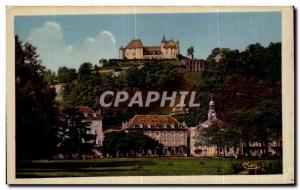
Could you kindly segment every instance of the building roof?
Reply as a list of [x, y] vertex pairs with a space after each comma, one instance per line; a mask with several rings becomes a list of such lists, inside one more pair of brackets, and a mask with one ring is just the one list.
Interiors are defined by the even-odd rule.
[[223, 123], [221, 120], [217, 119], [215, 120], [207, 120], [202, 123], [198, 126], [196, 127], [208, 128], [213, 125], [215, 124], [220, 125], [224, 124]]
[[130, 127], [139, 126], [147, 127], [152, 126], [161, 127], [165, 126], [166, 127], [181, 128], [186, 127], [178, 121], [173, 117], [169, 115], [136, 115], [128, 122], [128, 126]]
[[94, 111], [89, 107], [87, 106], [80, 106], [79, 110], [80, 110], [81, 113], [85, 113], [85, 114], [93, 116]]
[[161, 52], [160, 46], [146, 46], [148, 47], [144, 47], [144, 54], [158, 53], [162, 53]]
[[139, 48], [143, 48], [143, 45], [140, 39], [133, 39], [126, 47], [126, 49], [132, 49]]
[[165, 48], [177, 48], [176, 44], [166, 44], [162, 46]]
[[80, 106], [79, 109], [79, 111], [83, 114], [85, 118], [97, 118], [101, 117], [100, 111], [96, 112], [88, 106]]

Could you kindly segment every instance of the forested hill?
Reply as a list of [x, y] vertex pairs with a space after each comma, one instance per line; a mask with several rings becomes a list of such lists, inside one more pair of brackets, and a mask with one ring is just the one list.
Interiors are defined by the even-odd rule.
[[[94, 66], [90, 63], [83, 63], [78, 69], [62, 67], [58, 70], [57, 76], [54, 76], [52, 72], [48, 71], [45, 77], [48, 82], [56, 82], [64, 84], [60, 105], [64, 107], [86, 105], [96, 110], [101, 109], [105, 126], [119, 125], [122, 121], [126, 121], [136, 114], [169, 114], [171, 109], [167, 107], [163, 108], [153, 106], [148, 109], [135, 107], [131, 108], [110, 108], [108, 109], [100, 108], [99, 102], [99, 98], [102, 92], [109, 90], [117, 91], [126, 89], [129, 92], [137, 91], [162, 90], [172, 91], [177, 90], [193, 90], [197, 91], [196, 101], [202, 105], [198, 108], [191, 108], [189, 114], [177, 117], [178, 120], [186, 122], [189, 126], [193, 126], [201, 121], [205, 121], [207, 117], [208, 102], [212, 93], [216, 104], [218, 117], [222, 119], [227, 120], [233, 117], [232, 113], [245, 110], [271, 108], [277, 114], [281, 114], [281, 43], [271, 43], [268, 47], [264, 47], [257, 43], [249, 45], [245, 51], [232, 50], [227, 48], [215, 48], [208, 57], [207, 60], [209, 67], [204, 73], [194, 72], [182, 74], [178, 74], [172, 65], [178, 62], [174, 60], [164, 61], [154, 61], [148, 62], [134, 61], [121, 65], [115, 60], [110, 61], [101, 59], [99, 63], [106, 66], [110, 71], [105, 73], [104, 69], [96, 65]], [[118, 73], [115, 77], [111, 71]]]

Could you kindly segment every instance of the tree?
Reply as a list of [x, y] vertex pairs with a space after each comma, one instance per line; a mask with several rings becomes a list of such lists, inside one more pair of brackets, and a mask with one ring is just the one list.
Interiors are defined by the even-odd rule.
[[103, 143], [103, 147], [104, 155], [108, 154], [114, 157], [119, 156], [133, 156], [135, 157], [137, 153], [147, 152], [147, 150], [152, 150], [157, 149], [158, 152], [161, 152], [163, 146], [153, 139], [141, 133], [135, 132], [130, 132], [126, 133], [122, 131], [120, 132], [111, 132], [113, 133], [107, 135]]
[[187, 49], [187, 54], [189, 57], [190, 55], [193, 60], [194, 58], [194, 48], [192, 45], [191, 47]]
[[[217, 153], [219, 157], [220, 155], [220, 148], [222, 148], [224, 150], [227, 144], [227, 140], [229, 140], [225, 138], [226, 136], [226, 130], [222, 124], [218, 123], [214, 123], [213, 125], [206, 129], [205, 130], [203, 133], [203, 135], [206, 140], [205, 140], [208, 145], [215, 146], [217, 147]], [[225, 153], [224, 151], [224, 155], [225, 157]]]
[[137, 68], [139, 67], [134, 66], [132, 67], [131, 67], [126, 71], [125, 75], [127, 82], [128, 87], [136, 87], [141, 88], [146, 85], [144, 83], [145, 79], [145, 76], [143, 72], [144, 71]]
[[35, 159], [51, 159], [56, 152], [57, 139], [56, 136], [59, 120], [57, 107], [54, 101], [56, 95], [55, 90], [46, 83], [44, 79], [45, 71], [45, 67], [41, 65], [41, 60], [39, 60], [39, 56], [36, 52], [36, 48], [28, 43], [23, 44], [17, 35], [15, 38], [15, 61], [16, 75], [15, 73], [16, 81], [16, 133], [16, 158], [18, 163]]
[[55, 72], [53, 72], [49, 69], [48, 68], [44, 75], [44, 78], [46, 82], [50, 85], [54, 85], [56, 81], [56, 77]]
[[82, 64], [81, 64], [78, 71], [79, 75], [82, 76], [91, 74], [92, 68], [93, 70], [93, 65], [91, 63], [87, 62], [86, 62]]
[[99, 60], [99, 63], [101, 67], [108, 67], [108, 61], [107, 60], [102, 58], [102, 59]]
[[95, 141], [96, 135], [89, 133], [88, 127], [91, 123], [84, 121], [83, 114], [79, 111], [78, 107], [69, 106], [63, 109], [62, 112], [61, 124], [59, 136], [60, 137], [59, 150], [66, 158], [72, 158], [75, 154], [79, 154], [79, 158], [86, 158], [84, 157], [89, 156], [94, 155], [93, 150], [95, 146]]
[[59, 82], [64, 83], [70, 82], [74, 80], [77, 76], [76, 69], [64, 67], [59, 67], [57, 74], [57, 78]]

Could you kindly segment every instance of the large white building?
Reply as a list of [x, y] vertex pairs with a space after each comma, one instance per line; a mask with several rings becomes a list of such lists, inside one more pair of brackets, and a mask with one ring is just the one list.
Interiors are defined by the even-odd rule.
[[160, 45], [158, 46], [144, 46], [141, 40], [139, 39], [133, 39], [124, 49], [123, 45], [119, 50], [119, 58], [122, 59], [177, 59], [177, 57], [179, 53], [179, 41], [176, 42], [171, 39], [172, 40], [166, 40], [164, 35]]

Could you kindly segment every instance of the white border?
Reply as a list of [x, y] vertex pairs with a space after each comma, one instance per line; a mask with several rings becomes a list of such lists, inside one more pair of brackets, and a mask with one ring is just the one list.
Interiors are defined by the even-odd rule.
[[[222, 2], [222, 5], [233, 5], [231, 4], [240, 5], [287, 5], [298, 4], [298, 1], [278, 1], [274, 3], [274, 1], [259, 1], [253, 0], [248, 2], [242, 1], [230, 1]], [[165, 5], [188, 5], [195, 4], [195, 2], [196, 1], [184, 1], [184, 3], [174, 0], [170, 2], [169, 0], [163, 2], [166, 2], [164, 3], [154, 0], [149, 4], [154, 5], [158, 5], [156, 4]], [[5, 91], [5, 64], [2, 64], [0, 68], [1, 84], [1, 91], [0, 97], [4, 97]], [[76, 5], [98, 5], [98, 3], [92, 2], [89, 0], [84, 0], [80, 2], [76, 1]], [[45, 2], [33, 1], [31, 0], [26, 2], [30, 4], [28, 5], [49, 5], [49, 2], [43, 3]], [[53, 5], [74, 5], [73, 2], [60, 1], [56, 1], [56, 3], [50, 3]], [[214, 5], [220, 3], [219, 1], [212, 0], [205, 2], [205, 5]], [[12, 1], [8, 1], [10, 5], [16, 4], [20, 5], [25, 4], [21, 1], [18, 1], [14, 0]], [[111, 3], [115, 3], [113, 4], [116, 5], [115, 0], [110, 0], [105, 2], [101, 1], [102, 5], [111, 5]], [[1, 116], [1, 121], [5, 121], [5, 110], [1, 108], [0, 112]], [[124, 5], [137, 5], [142, 3], [135, 3], [137, 2], [132, 3], [132, 1], [128, 3], [128, 1], [122, 1], [123, 6]], [[3, 43], [1, 43], [0, 46], [3, 50], [0, 52], [4, 54], [2, 57], [4, 61], [5, 58], [5, 48]], [[1, 163], [4, 164], [2, 168], [5, 168], [5, 158], [3, 155], [2, 158], [4, 158]], [[5, 21], [1, 24], [2, 30], [3, 31], [4, 31]], [[2, 150], [5, 150], [5, 143], [1, 143]], [[5, 105], [5, 99], [3, 98], [0, 102], [3, 105]], [[1, 133], [1, 134], [3, 138], [1, 139], [5, 139], [5, 132]], [[5, 35], [4, 37], [5, 32], [3, 32], [2, 38], [4, 42], [5, 40]], [[5, 15], [5, 10], [1, 10], [2, 15]], [[4, 122], [2, 122], [3, 125], [2, 130], [5, 127]], [[5, 0], [0, 2], [5, 4], [6, 0]], [[4, 175], [5, 177], [5, 172]]]

